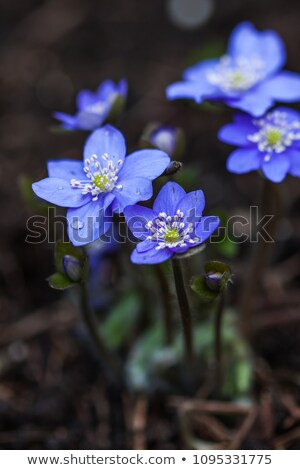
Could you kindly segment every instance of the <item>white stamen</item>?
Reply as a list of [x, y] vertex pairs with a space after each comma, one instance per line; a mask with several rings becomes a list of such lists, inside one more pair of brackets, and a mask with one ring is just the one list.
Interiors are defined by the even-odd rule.
[[247, 139], [251, 142], [256, 144], [259, 151], [265, 154], [263, 158], [264, 162], [269, 162], [273, 154], [278, 154], [282, 153], [296, 141], [300, 139], [300, 135], [297, 131], [300, 125], [300, 121], [292, 121], [288, 122], [286, 113], [278, 111], [274, 111], [267, 114], [266, 117], [261, 119], [252, 121], [258, 130], [253, 134], [248, 135]]
[[222, 90], [226, 92], [242, 92], [249, 89], [265, 77], [265, 65], [262, 59], [256, 56], [252, 57], [242, 57], [232, 58], [228, 56], [223, 56], [215, 67], [208, 70], [207, 74], [207, 78], [210, 83], [217, 86]]
[[167, 214], [163, 212], [159, 213], [157, 218], [152, 221], [150, 221], [145, 224], [145, 228], [151, 232], [146, 238], [146, 239], [157, 243], [156, 249], [159, 250], [167, 247], [171, 248], [187, 246], [187, 243], [196, 244], [199, 240], [198, 236], [192, 238], [190, 234], [194, 232], [194, 228], [192, 223], [188, 224], [184, 222], [184, 214], [179, 209], [175, 216], [167, 216]]
[[106, 152], [101, 158], [108, 163], [106, 165], [103, 169], [100, 163], [96, 154], [91, 155], [90, 159], [85, 159], [84, 163], [85, 165], [83, 169], [87, 179], [81, 180], [71, 179], [70, 182], [71, 188], [81, 189], [82, 195], [91, 194], [93, 201], [97, 201], [100, 194], [106, 192], [110, 192], [113, 190], [121, 191], [124, 187], [120, 184], [116, 184], [118, 180], [117, 174], [122, 164], [122, 160], [118, 160], [117, 165], [114, 165], [113, 161], [109, 160], [109, 156]]

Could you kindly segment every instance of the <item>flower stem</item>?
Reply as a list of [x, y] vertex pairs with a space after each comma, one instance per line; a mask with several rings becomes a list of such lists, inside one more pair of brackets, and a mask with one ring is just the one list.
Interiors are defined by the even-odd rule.
[[192, 362], [194, 357], [193, 348], [193, 340], [192, 329], [191, 314], [187, 296], [185, 287], [184, 282], [183, 274], [180, 260], [173, 257], [172, 260], [172, 264], [174, 276], [176, 290], [182, 321], [184, 338], [186, 357], [189, 362]]
[[[250, 338], [252, 336], [253, 326], [253, 304], [255, 299], [255, 295], [258, 287], [262, 282], [263, 273], [268, 261], [273, 243], [267, 241], [260, 236], [259, 239], [254, 248], [251, 261], [242, 293], [240, 303], [241, 327], [246, 337]], [[267, 179], [263, 179], [263, 186], [261, 195], [260, 214], [261, 218], [265, 215], [273, 215], [273, 217], [268, 224], [268, 234], [273, 238], [279, 216], [280, 208], [280, 200], [276, 185]]]
[[221, 292], [218, 300], [217, 307], [215, 315], [215, 346], [214, 344], [215, 350], [215, 379], [216, 387], [218, 391], [221, 389], [223, 378], [223, 368], [222, 345], [222, 324], [223, 316], [225, 301], [225, 293]]
[[165, 339], [167, 345], [172, 345], [174, 338], [173, 324], [172, 311], [172, 296], [170, 290], [169, 284], [165, 274], [163, 266], [158, 264], [154, 266], [157, 274], [159, 281], [161, 292], [163, 306], [164, 312], [164, 319]]
[[107, 347], [102, 338], [98, 329], [98, 325], [95, 319], [94, 314], [91, 310], [89, 304], [85, 282], [82, 282], [80, 286], [81, 292], [81, 306], [82, 316], [91, 337], [98, 351], [100, 357], [109, 368], [113, 375], [115, 380], [122, 383], [122, 368], [120, 363], [118, 359]]

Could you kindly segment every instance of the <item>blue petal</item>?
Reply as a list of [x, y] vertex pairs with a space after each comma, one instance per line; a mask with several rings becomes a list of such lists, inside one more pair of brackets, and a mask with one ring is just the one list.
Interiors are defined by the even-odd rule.
[[92, 92], [88, 90], [82, 90], [77, 94], [76, 103], [77, 101], [77, 106], [80, 111], [89, 106], [93, 104], [97, 101], [97, 96]]
[[153, 210], [142, 206], [136, 205], [128, 206], [124, 209], [124, 214], [128, 227], [135, 237], [142, 240], [146, 238], [149, 234], [149, 230], [145, 228], [146, 223], [155, 219], [157, 215]]
[[100, 196], [98, 200], [90, 203], [82, 207], [74, 209], [69, 209], [67, 212], [68, 230], [68, 234], [71, 241], [75, 246], [80, 246], [95, 241], [108, 231], [111, 227], [112, 223], [112, 214], [109, 205], [111, 204], [113, 196], [111, 193], [107, 193]]
[[183, 78], [186, 80], [196, 81], [200, 81], [201, 83], [206, 84], [206, 83], [211, 86], [207, 80], [207, 72], [218, 65], [220, 61], [220, 59], [208, 59], [200, 62], [192, 66], [185, 70], [183, 74]]
[[83, 166], [82, 161], [68, 160], [52, 160], [47, 162], [48, 173], [49, 177], [54, 178], [60, 178], [64, 179], [69, 182], [73, 177], [79, 180], [86, 179], [86, 176], [83, 170]]
[[260, 87], [258, 85], [249, 91], [244, 93], [240, 98], [236, 99], [230, 99], [223, 100], [228, 106], [239, 109], [246, 112], [255, 117], [259, 117], [266, 113], [267, 110], [274, 104], [274, 100], [270, 96], [266, 95], [263, 91], [260, 91]]
[[201, 86], [202, 84], [195, 81], [188, 81], [184, 82], [177, 82], [170, 85], [166, 88], [166, 93], [167, 99], [171, 100], [180, 99], [192, 99], [196, 101], [199, 105], [205, 98], [205, 96], [211, 96], [217, 90], [216, 87], [209, 84], [205, 88]]
[[156, 264], [161, 263], [172, 257], [172, 252], [167, 248], [158, 250], [155, 248], [145, 252], [140, 253], [135, 249], [132, 254], [131, 257], [131, 261], [136, 264]]
[[261, 163], [261, 153], [255, 148], [242, 148], [236, 150], [229, 155], [226, 166], [228, 171], [239, 174], [246, 173], [253, 170], [259, 170]]
[[253, 118], [247, 115], [238, 114], [234, 116], [234, 122], [225, 126], [221, 128], [218, 134], [218, 137], [220, 141], [233, 145], [242, 146], [248, 146], [252, 143], [248, 140], [248, 136], [257, 132], [257, 127], [253, 123]]
[[269, 162], [263, 162], [262, 166], [262, 170], [264, 174], [267, 178], [273, 182], [278, 183], [282, 181], [285, 177], [290, 167], [290, 161], [287, 155], [283, 154], [273, 154]]
[[286, 55], [284, 43], [278, 34], [274, 31], [269, 30], [261, 31], [257, 31], [253, 25], [249, 22], [242, 22], [233, 31], [229, 39], [228, 54], [235, 59], [239, 57], [248, 58], [258, 57], [264, 62], [264, 69], [268, 75], [272, 74], [280, 69], [284, 66], [286, 59]]
[[187, 194], [180, 200], [176, 207], [176, 211], [179, 210], [183, 212], [184, 216], [184, 221], [187, 223], [194, 223], [201, 218], [203, 210], [205, 206], [205, 200], [203, 192], [200, 190], [194, 191]]
[[[278, 112], [283, 113], [285, 114], [285, 118], [288, 123], [293, 123], [291, 122], [299, 121], [300, 123], [300, 113], [294, 109], [289, 108], [281, 106], [276, 107], [274, 110], [274, 111]], [[297, 141], [294, 141], [294, 144], [297, 144]]]
[[125, 98], [127, 96], [128, 86], [127, 81], [125, 79], [121, 79], [118, 85], [119, 91], [118, 89], [119, 94], [120, 94]]
[[272, 77], [264, 82], [259, 86], [259, 90], [269, 96], [273, 99], [277, 101], [287, 102], [300, 101], [300, 74], [298, 74], [286, 71], [283, 71]]
[[108, 155], [110, 160], [112, 160], [115, 164], [119, 159], [123, 161], [126, 153], [126, 147], [124, 138], [121, 132], [115, 128], [109, 125], [107, 125], [93, 132], [87, 140], [84, 149], [84, 159], [88, 159], [95, 153], [98, 157], [99, 161], [102, 166], [105, 166], [105, 162], [101, 158], [106, 152]]
[[125, 158], [124, 163], [119, 173], [119, 180], [121, 185], [123, 179], [137, 177], [143, 177], [148, 178], [152, 180], [156, 178], [162, 174], [167, 167], [170, 162], [170, 157], [164, 152], [159, 150], [149, 149], [144, 150], [136, 151]]
[[97, 90], [97, 98], [104, 101], [109, 100], [114, 93], [115, 95], [118, 91], [117, 86], [112, 80], [104, 80], [99, 86]]
[[79, 129], [86, 130], [92, 130], [96, 129], [101, 126], [107, 115], [109, 110], [106, 106], [102, 113], [98, 113], [84, 110], [78, 113], [76, 117], [77, 121], [77, 125]]
[[154, 202], [153, 207], [154, 211], [158, 214], [161, 212], [165, 212], [167, 215], [171, 216], [176, 214], [176, 209], [179, 202], [185, 197], [186, 193], [182, 187], [178, 183], [172, 182], [167, 182], [162, 188], [158, 194]]
[[219, 217], [213, 216], [205, 216], [207, 217], [202, 217], [201, 221], [196, 224], [195, 228], [195, 232], [196, 236], [200, 238], [199, 243], [203, 243], [206, 239], [210, 237], [212, 233], [216, 230], [220, 223], [220, 221]]
[[152, 184], [151, 180], [141, 177], [135, 177], [133, 178], [123, 179], [117, 182], [122, 185], [122, 189], [119, 191], [114, 191], [115, 196], [116, 198], [112, 206], [112, 210], [119, 213], [123, 211], [126, 206], [135, 204], [136, 202], [141, 201], [147, 200], [151, 198], [153, 193]]
[[84, 205], [88, 203], [91, 199], [91, 195], [82, 195], [81, 190], [79, 189], [72, 188], [70, 184], [65, 179], [59, 178], [46, 178], [32, 185], [33, 190], [37, 196], [53, 204], [64, 207], [79, 207]]
[[300, 150], [292, 149], [285, 153], [289, 154], [288, 155], [290, 160], [290, 166], [289, 173], [294, 176], [296, 177], [300, 177]]
[[53, 116], [60, 121], [61, 121], [63, 127], [68, 130], [75, 130], [78, 128], [77, 125], [76, 117], [74, 116], [59, 112], [55, 112], [54, 114], [53, 112]]
[[153, 248], [157, 247], [157, 243], [153, 242], [155, 241], [148, 240], [144, 240], [136, 245], [136, 251], [139, 253], [144, 253], [148, 251], [153, 249]]

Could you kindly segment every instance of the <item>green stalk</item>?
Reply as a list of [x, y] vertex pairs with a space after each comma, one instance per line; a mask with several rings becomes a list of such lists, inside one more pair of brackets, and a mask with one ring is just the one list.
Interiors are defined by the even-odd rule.
[[182, 269], [180, 260], [173, 257], [172, 260], [172, 264], [174, 276], [176, 291], [180, 310], [183, 329], [185, 349], [186, 357], [187, 361], [191, 363], [194, 359], [192, 327], [191, 314], [187, 296], [184, 281]]
[[107, 347], [100, 334], [97, 323], [95, 319], [94, 314], [91, 310], [89, 305], [86, 287], [86, 285], [83, 280], [80, 286], [81, 302], [81, 306], [82, 316], [86, 326], [93, 341], [98, 351], [100, 357], [109, 368], [112, 373], [114, 377], [118, 382], [122, 382], [122, 369], [121, 364], [118, 359]]
[[[268, 263], [272, 247], [275, 243], [267, 242], [260, 237], [252, 252], [252, 257], [242, 293], [240, 303], [241, 327], [246, 337], [251, 337], [253, 329], [253, 306], [256, 296], [258, 288], [262, 283], [262, 281], [264, 270]], [[268, 224], [268, 232], [270, 236], [274, 238], [275, 231], [279, 216], [280, 208], [280, 203], [277, 185], [264, 178], [261, 196], [260, 211], [260, 216], [269, 215], [273, 215], [273, 217]]]
[[155, 270], [157, 274], [159, 281], [163, 306], [164, 321], [165, 339], [167, 345], [172, 345], [174, 338], [174, 328], [172, 314], [172, 307], [173, 301], [172, 296], [169, 285], [168, 280], [166, 277], [163, 266], [159, 264], [155, 265]]

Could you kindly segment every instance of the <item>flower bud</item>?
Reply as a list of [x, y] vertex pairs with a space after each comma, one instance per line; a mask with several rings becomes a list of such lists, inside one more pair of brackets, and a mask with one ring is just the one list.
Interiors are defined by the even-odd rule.
[[205, 282], [208, 288], [215, 292], [219, 292], [222, 285], [222, 281], [223, 273], [217, 272], [210, 272], [205, 275]]
[[166, 125], [159, 123], [151, 123], [147, 125], [143, 133], [140, 143], [142, 147], [150, 146], [161, 150], [165, 152], [170, 156], [178, 159], [182, 156], [185, 146], [185, 139], [183, 131], [179, 128], [170, 125]]
[[78, 282], [81, 280], [82, 274], [82, 269], [83, 267], [79, 260], [73, 256], [69, 255], [64, 255], [62, 259], [62, 264], [65, 275], [72, 281], [74, 282]]

